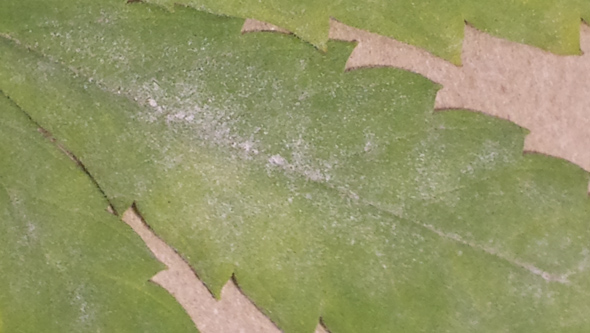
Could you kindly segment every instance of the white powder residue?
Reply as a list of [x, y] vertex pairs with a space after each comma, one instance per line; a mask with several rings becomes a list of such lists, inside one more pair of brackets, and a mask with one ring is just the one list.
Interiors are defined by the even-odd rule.
[[364, 149], [363, 147], [364, 152], [369, 152], [373, 150], [375, 146], [375, 134], [370, 132], [365, 132], [365, 144]]
[[269, 163], [278, 166], [284, 166], [288, 165], [288, 163], [282, 156], [278, 155], [272, 155], [268, 160]]
[[256, 155], [259, 153], [257, 149], [255, 147], [255, 143], [252, 141], [249, 140], [238, 144], [238, 148], [239, 147], [245, 151], [247, 153], [252, 153]]
[[154, 98], [149, 98], [148, 101], [149, 105], [153, 108], [156, 108], [158, 105], [156, 101], [157, 100], [152, 99]]
[[288, 173], [305, 177], [305, 179], [317, 182], [329, 182], [332, 178], [329, 172], [333, 167], [336, 162], [318, 159], [315, 155], [314, 149], [300, 137], [285, 145], [292, 152], [289, 160], [278, 154], [274, 154], [268, 158], [268, 166], [273, 167], [279, 167]]

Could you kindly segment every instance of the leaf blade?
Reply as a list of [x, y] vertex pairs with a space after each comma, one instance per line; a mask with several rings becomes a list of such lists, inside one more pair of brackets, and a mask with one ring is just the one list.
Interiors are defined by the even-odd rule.
[[222, 1], [204, 0], [186, 0], [179, 2], [167, 0], [151, 0], [147, 2], [171, 8], [178, 3], [217, 14], [256, 19], [274, 24], [290, 31], [324, 51], [328, 40], [328, 22], [331, 17], [350, 25], [383, 35], [423, 48], [456, 64], [461, 64], [461, 46], [465, 21], [483, 31], [515, 41], [530, 44], [560, 54], [580, 54], [579, 41], [579, 21], [587, 10], [587, 4], [578, 0], [564, 1], [551, 1], [547, 0], [531, 2], [507, 0], [491, 3], [476, 0], [466, 1], [447, 0], [414, 2], [410, 1], [370, 1], [360, 2], [351, 0], [337, 1], [300, 1], [296, 3], [277, 0], [270, 2], [227, 0]]
[[[30, 55], [13, 45], [3, 49], [4, 63], [0, 69], [0, 85], [80, 156], [110, 197], [121, 194], [124, 203], [136, 199], [144, 217], [162, 237], [183, 253], [213, 290], [221, 287], [233, 270], [242, 289], [286, 331], [312, 330], [320, 314], [333, 331], [386, 331], [399, 326], [409, 331], [432, 330], [442, 327], [455, 331], [514, 329], [560, 330], [554, 314], [567, 308], [569, 330], [588, 327], [582, 314], [587, 307], [583, 299], [588, 283], [582, 274], [568, 276], [577, 289], [544, 279], [543, 271], [561, 276], [585, 261], [580, 239], [567, 246], [565, 238], [587, 237], [588, 202], [584, 191], [589, 175], [564, 161], [522, 155], [523, 129], [492, 118], [464, 113], [431, 114], [436, 85], [416, 75], [386, 68], [341, 73], [350, 48], [340, 43], [331, 44], [329, 54], [319, 54], [289, 36], [234, 35], [241, 21], [178, 9], [173, 15], [153, 8], [114, 6], [110, 27], [90, 24], [81, 32], [108, 36], [106, 45], [125, 45], [123, 37], [132, 39], [130, 50], [116, 49], [123, 61], [106, 57], [100, 43], [86, 44], [87, 55], [78, 55], [75, 45], [55, 49], [41, 44], [40, 55]], [[553, 235], [525, 231], [550, 231], [565, 219], [571, 224], [566, 233], [544, 244]], [[74, 78], [66, 67], [49, 63], [47, 54], [76, 68], [87, 77]], [[101, 136], [102, 121], [99, 113], [122, 129]], [[66, 126], [46, 113], [47, 104], [72, 120]], [[41, 43], [49, 33], [38, 29], [33, 37], [21, 32], [17, 37]], [[510, 220], [494, 219], [505, 203], [514, 208]], [[480, 210], [458, 200], [477, 194], [483, 203]], [[557, 263], [548, 250], [565, 246]], [[130, 163], [122, 157], [140, 150]], [[10, 81], [25, 69], [22, 82]], [[523, 173], [505, 180], [505, 176], [521, 169]], [[336, 158], [330, 169], [325, 164], [333, 154]], [[87, 84], [90, 74], [99, 84]], [[561, 295], [554, 304], [548, 295]], [[533, 188], [530, 199], [522, 194]], [[116, 144], [127, 148], [111, 150]], [[510, 293], [518, 289], [520, 298]]]
[[123, 223], [105, 211], [106, 201], [98, 190], [81, 170], [38, 132], [29, 118], [3, 95], [0, 95], [0, 106], [2, 113], [0, 149], [3, 158], [0, 164], [0, 189], [1, 225], [0, 268], [3, 273], [0, 277], [0, 283], [3, 287], [0, 293], [0, 312], [5, 319], [2, 329], [7, 332], [62, 332], [66, 331], [87, 332], [99, 330], [111, 331], [115, 330], [157, 332], [173, 329], [179, 332], [195, 332], [194, 326], [184, 312], [164, 290], [148, 282], [149, 277], [162, 268], [149, 255], [145, 247]]

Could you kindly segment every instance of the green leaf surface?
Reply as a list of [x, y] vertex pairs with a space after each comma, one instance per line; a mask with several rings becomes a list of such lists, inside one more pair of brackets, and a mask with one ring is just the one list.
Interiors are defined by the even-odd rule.
[[213, 13], [246, 18], [253, 18], [275, 24], [291, 31], [296, 35], [324, 50], [327, 46], [330, 16], [349, 25], [394, 38], [426, 49], [438, 56], [445, 58], [457, 64], [461, 62], [460, 58], [464, 26], [466, 22], [486, 32], [516, 41], [531, 44], [559, 54], [580, 54], [579, 35], [580, 17], [590, 21], [590, 3], [586, 0], [507, 0], [493, 1], [471, 0], [430, 0], [424, 1], [402, 0], [395, 1], [381, 0], [309, 0], [301, 1], [279, 0], [266, 1], [252, 0], [146, 0], [146, 2], [162, 5], [173, 10], [173, 4], [182, 4], [209, 11]]
[[83, 171], [39, 132], [31, 120], [2, 94], [0, 97], [0, 273], [0, 332], [196, 332], [194, 325], [183, 310], [165, 290], [147, 280], [163, 268], [150, 254], [141, 240], [129, 227], [106, 211], [107, 201]]
[[352, 45], [329, 41], [330, 53], [321, 53], [294, 37], [274, 34], [239, 34], [243, 20], [217, 16], [178, 6], [174, 13], [146, 4], [125, 5], [119, 1], [8, 1], [0, 19], [0, 88], [80, 159], [119, 211], [135, 201], [149, 225], [190, 262], [215, 295], [233, 272], [242, 290], [286, 332], [312, 332], [320, 316], [331, 332], [496, 332], [500, 331], [583, 332], [590, 330], [589, 228], [590, 204], [586, 193], [589, 176], [583, 170], [564, 161], [540, 155], [521, 153], [525, 130], [505, 121], [466, 111], [432, 112], [437, 85], [418, 75], [394, 69], [380, 68], [343, 72]]

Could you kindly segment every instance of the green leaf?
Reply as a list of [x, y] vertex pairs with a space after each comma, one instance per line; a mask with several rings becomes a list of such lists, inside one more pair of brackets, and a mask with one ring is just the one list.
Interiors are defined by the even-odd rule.
[[149, 253], [145, 246], [129, 227], [106, 211], [107, 201], [83, 171], [79, 168], [42, 135], [30, 119], [4, 96], [0, 96], [0, 244], [0, 332], [196, 332], [194, 326], [184, 311], [166, 291], [147, 280], [162, 268]]
[[525, 131], [508, 122], [465, 111], [432, 112], [437, 85], [418, 75], [394, 69], [380, 68], [343, 72], [344, 65], [353, 46], [330, 41], [328, 53], [321, 53], [293, 37], [273, 34], [238, 34], [243, 21], [178, 7], [173, 14], [153, 5], [125, 5], [117, 1], [13, 1], [0, 21], [0, 43], [0, 88], [81, 160], [119, 211], [135, 202], [154, 231], [186, 257], [215, 295], [233, 272], [242, 290], [286, 332], [312, 332], [320, 316], [332, 332], [448, 331], [457, 332], [487, 331], [584, 332], [590, 328], [588, 225], [590, 206], [586, 191], [589, 178], [585, 171], [564, 161], [540, 155], [521, 154]]
[[274, 24], [289, 30], [298, 36], [325, 50], [328, 42], [329, 18], [334, 18], [349, 25], [364, 29], [421, 47], [456, 64], [460, 63], [461, 47], [465, 21], [486, 32], [519, 42], [529, 43], [559, 54], [579, 54], [579, 28], [581, 16], [590, 21], [590, 3], [585, 0], [539, 0], [535, 1], [515, 0], [488, 1], [476, 0], [433, 0], [423, 1], [401, 0], [396, 1], [378, 0], [365, 1], [353, 0], [332, 1], [328, 0], [311, 0], [301, 1], [279, 0], [267, 1], [249, 0], [148, 0], [146, 2], [159, 4], [172, 9], [174, 4], [182, 4], [219, 14], [247, 18], [253, 18]]

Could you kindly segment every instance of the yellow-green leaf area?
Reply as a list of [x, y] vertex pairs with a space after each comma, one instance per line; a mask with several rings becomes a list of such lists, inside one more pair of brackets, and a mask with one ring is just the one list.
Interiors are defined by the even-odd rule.
[[343, 72], [353, 45], [331, 42], [326, 54], [290, 35], [239, 33], [243, 20], [218, 16], [179, 6], [172, 12], [147, 4], [126, 5], [118, 1], [75, 1], [53, 0], [38, 4], [33, 1], [9, 1], [11, 12], [24, 20], [0, 20], [0, 89], [79, 158], [119, 211], [135, 203], [154, 231], [186, 258], [215, 295], [233, 274], [242, 290], [285, 332], [312, 332], [320, 317], [331, 332], [474, 332], [523, 331], [546, 332], [582, 332], [590, 328], [588, 295], [589, 231], [590, 204], [587, 194], [588, 174], [572, 164], [546, 156], [521, 153], [526, 131], [508, 122], [463, 110], [433, 113], [434, 98], [439, 86], [413, 73], [384, 68]]

